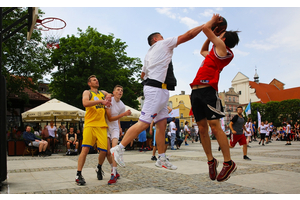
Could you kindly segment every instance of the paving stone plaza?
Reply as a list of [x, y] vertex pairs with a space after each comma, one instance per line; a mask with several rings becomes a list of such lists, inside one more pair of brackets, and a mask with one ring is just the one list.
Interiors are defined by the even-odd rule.
[[[106, 160], [102, 168], [105, 174], [103, 180], [97, 180], [95, 169], [97, 162], [98, 154], [89, 154], [82, 172], [87, 183], [84, 187], [75, 185], [75, 177], [77, 169], [77, 162], [78, 156], [67, 156], [63, 153], [55, 154], [49, 157], [13, 156], [7, 156], [8, 179], [3, 182], [3, 186], [0, 194], [300, 194], [300, 142], [296, 141], [287, 146], [284, 141], [274, 141], [266, 146], [258, 145], [258, 142], [252, 142], [248, 151], [248, 155], [253, 161], [243, 160], [242, 149], [238, 144], [231, 152], [232, 158], [237, 164], [237, 170], [228, 181], [224, 182], [210, 181], [208, 174], [208, 169], [206, 157], [200, 144], [189, 142], [189, 146], [182, 145], [181, 149], [174, 151], [168, 149], [167, 154], [170, 158], [171, 162], [179, 168], [172, 171], [165, 169], [155, 167], [155, 162], [150, 160], [153, 151], [141, 152], [134, 150], [124, 152], [124, 159], [126, 164], [126, 168], [118, 167], [118, 171], [121, 176], [117, 183], [113, 185], [107, 185], [110, 175], [110, 166]], [[218, 169], [219, 172], [222, 167], [223, 158], [222, 153], [218, 151], [218, 143], [213, 139], [212, 144], [213, 154], [220, 162]]]

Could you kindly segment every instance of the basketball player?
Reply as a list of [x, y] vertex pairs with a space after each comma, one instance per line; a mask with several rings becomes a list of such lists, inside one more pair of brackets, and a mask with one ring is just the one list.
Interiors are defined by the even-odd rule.
[[[220, 124], [220, 118], [225, 116], [221, 102], [218, 96], [218, 87], [219, 75], [223, 68], [229, 64], [234, 57], [233, 52], [229, 49], [232, 48], [239, 43], [239, 38], [237, 32], [220, 30], [220, 32], [212, 31], [211, 29], [214, 25], [222, 22], [222, 18], [220, 18], [219, 14], [214, 14], [210, 21], [205, 24], [203, 28], [203, 31], [207, 38], [203, 45], [200, 54], [205, 57], [193, 81], [190, 85], [192, 89], [191, 97], [192, 111], [196, 120], [196, 122], [199, 128], [199, 133], [202, 145], [208, 160], [210, 180], [226, 181], [237, 168], [235, 163], [231, 159], [228, 142], [226, 135], [223, 131]], [[211, 143], [208, 131], [208, 123], [211, 128], [212, 132], [215, 136], [219, 144], [223, 154], [224, 160], [223, 168], [219, 174], [217, 172], [218, 161], [212, 156]], [[209, 46], [210, 42], [214, 43], [212, 48], [209, 52]], [[217, 31], [217, 28], [213, 29]]]
[[119, 120], [121, 117], [131, 115], [131, 111], [129, 110], [125, 111], [125, 105], [121, 100], [121, 99], [123, 95], [123, 87], [120, 85], [116, 85], [114, 88], [113, 93], [113, 97], [111, 97], [111, 106], [107, 108], [106, 109], [106, 121], [108, 125], [107, 140], [107, 145], [108, 149], [107, 154], [107, 159], [110, 164], [112, 167], [111, 179], [108, 182], [109, 185], [113, 184], [117, 182], [117, 180], [120, 176], [117, 172], [117, 164], [114, 159], [113, 159], [109, 150], [110, 150], [110, 145], [111, 143], [113, 148], [114, 147], [118, 144], [119, 138], [119, 137], [122, 133], [122, 129], [120, 124], [120, 120]]
[[165, 153], [165, 133], [168, 115], [167, 105], [169, 98], [169, 86], [168, 79], [169, 81], [168, 72], [169, 64], [173, 54], [173, 49], [179, 45], [192, 39], [202, 31], [203, 24], [190, 30], [184, 34], [177, 37], [173, 37], [165, 39], [163, 37], [160, 33], [156, 32], [148, 36], [148, 44], [151, 46], [146, 55], [144, 61], [143, 71], [147, 79], [143, 82], [145, 99], [140, 118], [138, 122], [129, 128], [126, 134], [119, 145], [111, 149], [111, 152], [119, 166], [125, 167], [125, 164], [123, 160], [123, 154], [122, 149], [134, 139], [138, 136], [139, 133], [148, 128], [153, 120], [156, 125], [156, 141], [158, 149], [158, 158], [155, 165], [161, 167], [172, 170], [178, 169], [166, 159]]
[[[81, 173], [88, 153], [90, 148], [92, 148], [97, 141], [97, 147], [100, 151], [98, 159], [98, 164], [97, 168], [102, 174], [101, 166], [105, 160], [107, 149], [107, 124], [105, 118], [105, 106], [109, 107], [112, 104], [104, 98], [109, 97], [112, 95], [103, 90], [99, 91], [99, 84], [98, 80], [95, 75], [91, 75], [88, 79], [87, 83], [91, 89], [83, 91], [82, 100], [83, 105], [86, 109], [83, 135], [82, 148], [81, 152], [78, 158], [78, 166], [76, 178], [75, 180], [78, 185], [84, 185], [86, 182]], [[97, 177], [99, 180], [102, 176], [100, 178], [97, 172]]]

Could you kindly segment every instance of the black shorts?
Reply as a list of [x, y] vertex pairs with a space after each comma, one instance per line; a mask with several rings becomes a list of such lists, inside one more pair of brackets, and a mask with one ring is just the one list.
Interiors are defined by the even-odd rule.
[[218, 93], [214, 88], [210, 87], [205, 87], [207, 88], [203, 88], [192, 90], [191, 97], [192, 110], [195, 118], [197, 122], [205, 118], [207, 118], [207, 120], [219, 119], [225, 116], [221, 102], [219, 98]]
[[262, 140], [264, 140], [266, 136], [266, 133], [260, 133], [261, 139]]

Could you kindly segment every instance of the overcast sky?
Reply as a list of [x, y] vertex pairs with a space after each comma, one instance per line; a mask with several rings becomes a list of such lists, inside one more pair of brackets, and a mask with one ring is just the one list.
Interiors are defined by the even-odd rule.
[[[226, 5], [224, 1], [203, 2], [187, 1], [174, 3], [170, 1], [152, 1], [145, 4], [140, 1], [111, 1], [105, 4], [87, 1], [76, 4], [56, 1], [40, 2], [29, 6], [38, 6], [46, 14], [42, 17], [58, 17], [64, 19], [67, 25], [61, 36], [73, 35], [77, 36], [77, 28], [84, 30], [89, 26], [97, 28], [98, 32], [105, 34], [113, 33], [115, 37], [120, 39], [128, 45], [127, 52], [129, 57], [138, 57], [143, 61], [148, 50], [147, 37], [153, 32], [160, 32], [166, 38], [180, 35], [192, 28], [205, 23], [212, 18], [213, 13], [217, 13], [226, 18], [228, 25], [227, 30], [239, 30], [240, 44], [233, 49], [235, 56], [233, 60], [221, 73], [219, 84], [219, 92], [228, 90], [231, 86], [231, 82], [237, 73], [241, 72], [252, 80], [257, 67], [260, 82], [269, 83], [275, 78], [284, 83], [286, 88], [300, 87], [300, 68], [299, 64], [300, 40], [300, 19], [300, 9], [299, 4], [288, 0], [283, 3], [270, 3], [254, 0], [250, 5], [244, 5], [235, 0]], [[178, 85], [175, 92], [170, 92], [170, 96], [184, 91], [189, 95], [191, 91], [189, 85], [193, 80], [203, 59], [199, 52], [206, 37], [201, 33], [193, 39], [175, 48], [173, 56], [173, 63]]]

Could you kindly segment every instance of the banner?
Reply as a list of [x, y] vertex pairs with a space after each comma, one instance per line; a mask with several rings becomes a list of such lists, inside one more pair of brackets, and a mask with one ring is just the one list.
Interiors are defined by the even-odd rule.
[[259, 128], [261, 125], [261, 116], [259, 111], [257, 111], [257, 115], [258, 125]]
[[169, 114], [170, 117], [179, 117], [179, 109], [174, 109], [176, 110], [172, 110]]

